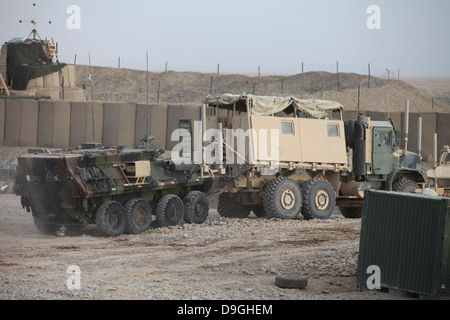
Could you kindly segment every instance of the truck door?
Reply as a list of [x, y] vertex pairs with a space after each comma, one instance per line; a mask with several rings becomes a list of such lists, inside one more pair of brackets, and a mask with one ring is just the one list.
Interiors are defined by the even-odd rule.
[[373, 173], [382, 175], [384, 174], [388, 174], [394, 169], [393, 140], [392, 131], [388, 128], [374, 128], [373, 135], [372, 159], [373, 163]]

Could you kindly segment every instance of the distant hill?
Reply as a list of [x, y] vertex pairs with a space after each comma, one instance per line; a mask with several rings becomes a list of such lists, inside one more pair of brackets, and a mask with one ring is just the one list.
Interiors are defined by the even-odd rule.
[[[235, 93], [254, 93], [258, 95], [267, 95], [282, 96], [291, 95], [301, 98], [307, 99], [311, 98], [337, 101], [343, 104], [346, 110], [358, 110], [358, 86], [360, 86], [360, 109], [378, 111], [403, 111], [406, 99], [410, 99], [410, 112], [445, 111], [450, 111], [450, 104], [434, 100], [434, 109], [432, 109], [432, 97], [433, 93], [429, 90], [421, 90], [406, 82], [395, 80], [389, 80], [372, 77], [369, 85], [368, 76], [351, 73], [339, 73], [339, 92], [338, 88], [338, 75], [326, 72], [310, 72], [286, 76], [252, 76], [237, 74], [215, 74], [207, 73], [166, 71], [161, 73], [150, 72], [148, 76], [149, 82], [148, 98], [150, 104], [158, 102], [158, 82], [160, 87], [159, 102], [174, 104], [201, 104], [204, 97], [210, 93], [212, 87], [212, 94]], [[145, 71], [100, 67], [92, 67], [93, 90], [95, 100], [119, 102], [134, 102], [145, 104], [147, 100], [147, 76]], [[89, 66], [77, 65], [76, 69], [77, 87], [88, 82]]]

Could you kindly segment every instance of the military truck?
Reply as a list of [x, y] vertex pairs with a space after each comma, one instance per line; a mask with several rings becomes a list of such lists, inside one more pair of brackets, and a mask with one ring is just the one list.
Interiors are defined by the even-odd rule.
[[163, 148], [153, 149], [146, 147], [131, 149], [121, 146], [108, 148], [96, 143], [85, 143], [76, 149], [48, 151], [44, 149], [17, 156], [18, 164], [14, 187], [15, 193], [21, 197], [21, 204], [27, 211], [31, 212], [37, 229], [46, 233], [54, 233], [63, 226], [70, 231], [77, 230], [88, 224], [94, 224], [101, 233], [107, 236], [118, 236], [124, 232], [133, 233], [141, 233], [149, 228], [155, 215], [155, 222], [160, 226], [168, 226], [183, 223], [203, 223], [208, 214], [209, 206], [207, 195], [213, 188], [214, 177], [211, 171], [205, 171], [198, 165], [178, 164], [169, 159], [160, 157], [164, 152]]
[[[226, 94], [219, 96], [207, 96], [204, 101], [205, 108], [209, 109], [209, 126], [217, 125], [224, 133], [223, 165], [227, 172], [222, 182], [222, 193], [219, 198], [218, 210], [220, 215], [227, 217], [246, 217], [252, 212], [258, 216], [294, 219], [301, 213], [305, 219], [329, 219], [337, 204], [346, 218], [361, 217], [364, 189], [376, 189], [409, 192], [418, 187], [417, 183], [425, 181], [424, 174], [420, 171], [420, 156], [410, 153], [404, 154], [400, 147], [400, 136], [392, 121], [373, 121], [360, 115], [357, 120], [342, 120], [343, 105], [334, 101], [312, 100], [303, 100], [292, 97], [268, 97], [245, 94], [239, 95]], [[234, 147], [236, 139], [238, 146]]]
[[440, 159], [438, 165], [432, 169], [427, 171], [427, 183], [422, 186], [427, 187], [435, 192], [440, 196], [446, 197], [450, 197], [450, 147], [446, 144], [441, 151]]

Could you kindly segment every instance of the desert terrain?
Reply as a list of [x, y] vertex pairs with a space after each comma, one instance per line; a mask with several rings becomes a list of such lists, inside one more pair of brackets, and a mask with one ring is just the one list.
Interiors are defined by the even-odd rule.
[[[88, 83], [88, 74], [92, 72], [94, 100], [101, 101], [147, 103], [147, 91], [149, 104], [160, 102], [172, 104], [193, 104], [200, 105], [207, 94], [219, 95], [226, 93], [240, 94], [242, 93], [271, 96], [286, 96], [290, 95], [303, 99], [317, 99], [332, 100], [340, 102], [346, 110], [358, 110], [358, 86], [360, 90], [359, 109], [375, 111], [405, 111], [405, 100], [410, 100], [410, 112], [425, 112], [429, 111], [450, 112], [450, 104], [439, 101], [432, 101], [433, 96], [450, 96], [450, 78], [436, 79], [421, 79], [389, 80], [372, 76], [369, 83], [368, 75], [363, 75], [351, 73], [339, 73], [339, 91], [337, 81], [337, 75], [326, 72], [308, 72], [303, 74], [287, 75], [272, 75], [256, 76], [236, 74], [212, 74], [192, 72], [181, 72], [169, 71], [160, 73], [148, 72], [148, 92], [147, 88], [147, 72], [137, 70], [100, 67], [92, 67], [91, 72], [89, 66], [76, 65], [76, 82], [78, 87]], [[89, 88], [87, 93], [90, 100], [91, 93]]]
[[[78, 234], [45, 235], [36, 230], [31, 215], [20, 206], [20, 198], [11, 193], [2, 193], [0, 199], [0, 299], [5, 300], [123, 300], [137, 299], [154, 300], [387, 300], [408, 299], [377, 290], [361, 291], [356, 290], [356, 279], [361, 219], [344, 219], [337, 207], [330, 220], [295, 220], [261, 219], [252, 214], [247, 219], [229, 219], [220, 217], [213, 206], [205, 223], [200, 225], [184, 225], [166, 228], [151, 228], [143, 234], [135, 235], [125, 234], [115, 238], [101, 237], [93, 226], [87, 226]], [[340, 92], [334, 88], [336, 75], [318, 72], [284, 77], [276, 76], [253, 77], [241, 75], [220, 75], [172, 72], [150, 73], [149, 103], [154, 103], [158, 97], [156, 87], [160, 82], [160, 102], [198, 104], [210, 92], [211, 76], [213, 76], [212, 93], [252, 93], [268, 95], [293, 95], [303, 98], [320, 98], [340, 101], [349, 110], [357, 109], [357, 90], [360, 85], [362, 110], [403, 110], [405, 99], [411, 99], [411, 111], [450, 111], [448, 104], [437, 102], [432, 110], [431, 98], [435, 95], [447, 95], [450, 91], [450, 80], [439, 81], [411, 79], [403, 81], [373, 78], [369, 89], [366, 75], [342, 74]], [[108, 101], [128, 101], [147, 103], [146, 73], [142, 71], [93, 67], [94, 99]], [[283, 289], [274, 284], [276, 275], [299, 275], [309, 279], [306, 289]], [[69, 289], [67, 282], [70, 275], [66, 272], [70, 266], [79, 266], [81, 283], [79, 289]], [[0, 152], [0, 163], [24, 149], [19, 147], [1, 147]], [[81, 87], [90, 71], [87, 66], [77, 66], [77, 81]], [[279, 86], [283, 77], [283, 93]]]
[[[186, 300], [355, 300], [402, 299], [384, 292], [375, 291], [357, 291], [356, 286], [356, 273], [361, 219], [344, 219], [337, 208], [331, 219], [305, 221], [300, 218], [295, 220], [260, 219], [251, 214], [247, 219], [228, 219], [220, 217], [215, 209], [211, 210], [205, 223], [200, 225], [186, 225], [164, 228], [152, 228], [140, 235], [123, 235], [116, 238], [100, 237], [93, 226], [86, 226], [79, 235], [44, 235], [35, 229], [31, 215], [20, 207], [20, 197], [10, 194], [1, 194], [0, 229], [2, 248], [0, 252], [0, 299], [29, 300], [93, 299], [108, 300], [115, 299]], [[275, 285], [275, 276], [279, 274], [307, 276], [308, 286], [304, 289], [284, 289]], [[70, 290], [67, 286], [68, 274], [67, 269], [74, 265], [80, 268], [81, 282], [80, 289]]]

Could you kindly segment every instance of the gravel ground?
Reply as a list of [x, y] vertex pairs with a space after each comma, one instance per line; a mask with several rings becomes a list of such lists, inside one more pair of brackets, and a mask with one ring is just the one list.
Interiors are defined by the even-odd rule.
[[[110, 300], [118, 299], [187, 300], [324, 300], [332, 299], [356, 300], [392, 300], [401, 298], [379, 291], [357, 291], [356, 286], [356, 276], [361, 220], [344, 219], [337, 208], [330, 220], [295, 220], [259, 219], [251, 215], [245, 219], [226, 219], [219, 216], [216, 210], [212, 210], [204, 224], [161, 228], [151, 228], [143, 234], [135, 235], [125, 234], [117, 238], [101, 237], [93, 226], [86, 226], [79, 235], [70, 236], [44, 235], [35, 230], [31, 215], [20, 207], [20, 197], [10, 194], [0, 194], [0, 299], [27, 300], [83, 299]], [[309, 282], [306, 289], [283, 289], [274, 284], [277, 274], [306, 276]], [[80, 273], [80, 288], [70, 290], [66, 282], [74, 275], [67, 272], [71, 266], [78, 266]]]

